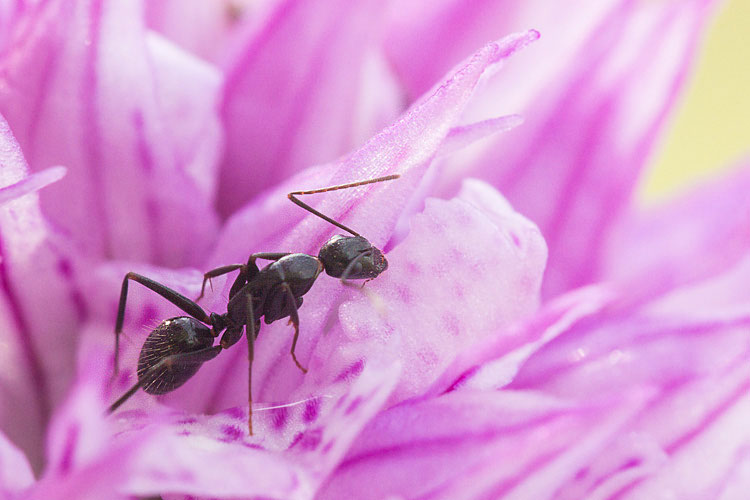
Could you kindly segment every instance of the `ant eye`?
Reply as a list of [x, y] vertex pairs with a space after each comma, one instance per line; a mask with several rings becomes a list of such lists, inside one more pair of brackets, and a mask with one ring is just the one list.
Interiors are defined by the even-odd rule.
[[367, 279], [376, 277], [387, 268], [387, 261], [380, 250], [372, 246], [368, 240], [360, 236], [349, 236], [335, 235], [320, 249], [319, 258], [323, 264], [328, 275], [339, 278], [346, 274], [345, 278], [352, 279]]
[[178, 317], [163, 321], [148, 337], [144, 343], [140, 353], [137, 370], [138, 379], [145, 392], [152, 394], [163, 394], [171, 391], [181, 386], [198, 371], [202, 363], [214, 357], [219, 351], [209, 351], [204, 355], [195, 355], [196, 351], [204, 350], [212, 346], [214, 339], [209, 328], [197, 320], [187, 317]]

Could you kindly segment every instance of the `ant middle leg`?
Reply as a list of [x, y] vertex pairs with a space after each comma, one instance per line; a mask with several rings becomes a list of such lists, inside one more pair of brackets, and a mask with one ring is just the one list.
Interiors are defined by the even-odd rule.
[[123, 326], [128, 288], [128, 284], [130, 280], [137, 282], [160, 295], [189, 315], [198, 320], [207, 324], [211, 324], [209, 315], [195, 302], [174, 290], [149, 278], [133, 272], [130, 272], [125, 275], [122, 285], [115, 328], [115, 345], [114, 376], [119, 372], [119, 344], [120, 336]]
[[251, 293], [247, 293], [246, 298], [246, 319], [245, 332], [248, 344], [248, 401], [249, 405], [248, 412], [248, 425], [249, 435], [253, 436], [252, 417], [252, 368], [254, 357], [254, 342], [256, 334], [256, 326], [254, 314], [254, 307], [253, 298]]
[[296, 365], [303, 373], [307, 373], [308, 370], [301, 365], [295, 354], [296, 346], [299, 336], [299, 319], [296, 300], [289, 285], [285, 281], [280, 285], [285, 291], [290, 301], [291, 307], [289, 324], [293, 325], [294, 329], [294, 334], [290, 353]]

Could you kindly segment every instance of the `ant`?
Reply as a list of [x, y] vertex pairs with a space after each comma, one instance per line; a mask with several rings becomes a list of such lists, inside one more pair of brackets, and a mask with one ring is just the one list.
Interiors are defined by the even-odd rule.
[[[294, 331], [290, 353], [297, 367], [303, 372], [307, 372], [294, 354], [299, 334], [298, 310], [303, 302], [303, 295], [308, 292], [322, 270], [351, 287], [350, 279], [373, 279], [386, 270], [389, 264], [382, 252], [361, 235], [299, 200], [296, 196], [321, 193], [396, 179], [400, 175], [390, 175], [362, 181], [306, 191], [296, 191], [288, 194], [288, 199], [305, 210], [347, 232], [353, 236], [334, 235], [321, 248], [317, 256], [300, 253], [255, 253], [250, 255], [246, 264], [231, 264], [210, 270], [204, 274], [200, 295], [195, 302], [172, 289], [149, 278], [133, 272], [127, 273], [123, 279], [115, 328], [115, 349], [114, 374], [119, 372], [119, 341], [123, 325], [129, 281], [134, 281], [159, 294], [189, 315], [165, 319], [149, 335], [141, 348], [137, 368], [138, 381], [107, 409], [111, 414], [141, 388], [148, 394], [158, 395], [170, 392], [181, 386], [197, 372], [203, 363], [216, 357], [221, 351], [234, 345], [241, 339], [243, 327], [248, 343], [248, 399], [249, 403], [248, 428], [252, 436], [252, 399], [251, 376], [254, 353], [254, 342], [259, 334], [262, 316], [266, 324], [288, 317]], [[206, 282], [234, 271], [240, 271], [230, 289], [226, 314], [206, 313], [197, 303], [204, 295]], [[273, 261], [260, 270], [256, 263], [257, 259]], [[220, 342], [214, 346], [214, 340], [220, 336]]]

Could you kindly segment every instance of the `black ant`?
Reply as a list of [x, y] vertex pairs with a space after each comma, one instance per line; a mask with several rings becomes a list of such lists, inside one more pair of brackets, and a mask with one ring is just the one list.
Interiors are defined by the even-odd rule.
[[[323, 271], [347, 284], [350, 279], [373, 279], [386, 270], [388, 263], [383, 253], [358, 233], [300, 201], [296, 196], [321, 193], [396, 179], [400, 175], [391, 175], [383, 177], [307, 191], [296, 191], [288, 194], [289, 200], [304, 209], [354, 236], [333, 235], [321, 248], [317, 257], [301, 253], [255, 253], [250, 255], [246, 264], [232, 264], [213, 269], [204, 274], [199, 300], [203, 297], [206, 283], [212, 278], [238, 270], [239, 274], [230, 288], [227, 312], [223, 314], [207, 313], [194, 301], [166, 286], [134, 272], [127, 273], [123, 279], [115, 328], [115, 375], [119, 370], [119, 340], [123, 325], [129, 280], [139, 283], [160, 295], [189, 315], [166, 319], [149, 334], [141, 349], [137, 367], [138, 382], [108, 408], [109, 414], [117, 409], [139, 389], [154, 395], [164, 394], [180, 387], [197, 372], [201, 365], [240, 340], [243, 328], [248, 342], [249, 369], [248, 374], [250, 409], [248, 419], [249, 432], [252, 436], [252, 414], [251, 375], [255, 341], [260, 329], [260, 320], [263, 316], [266, 324], [288, 317], [295, 330], [291, 346], [291, 355], [299, 370], [307, 371], [296, 358], [295, 349], [299, 334], [298, 310], [303, 302], [303, 295], [309, 291], [319, 274]], [[257, 259], [271, 260], [270, 264], [259, 270], [256, 263]], [[214, 340], [221, 335], [219, 343], [214, 346]]]

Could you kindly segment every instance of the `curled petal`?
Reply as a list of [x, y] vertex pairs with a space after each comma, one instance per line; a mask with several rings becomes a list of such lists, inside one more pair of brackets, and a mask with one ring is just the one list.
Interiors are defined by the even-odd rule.
[[6, 202], [22, 196], [29, 193], [34, 192], [60, 180], [64, 176], [66, 171], [64, 167], [52, 167], [35, 174], [32, 174], [14, 184], [0, 188], [0, 205]]

